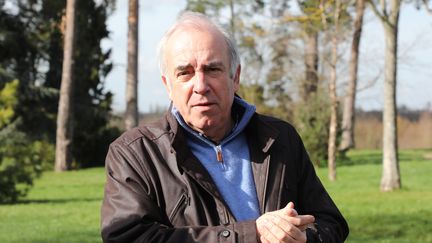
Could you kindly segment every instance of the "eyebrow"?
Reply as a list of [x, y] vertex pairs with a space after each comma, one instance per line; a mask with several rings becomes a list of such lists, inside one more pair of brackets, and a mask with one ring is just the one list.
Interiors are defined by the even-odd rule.
[[[224, 62], [219, 61], [216, 61], [203, 65], [203, 68], [204, 70], [209, 68], [218, 67], [225, 67], [223, 63]], [[175, 68], [176, 73], [177, 72], [180, 71], [184, 71], [194, 67], [190, 64], [185, 64], [187, 65], [180, 65]]]
[[180, 65], [175, 68], [175, 71], [184, 71], [192, 67], [192, 66], [191, 64], [188, 64], [184, 65]]
[[205, 65], [204, 66], [204, 70], [205, 68], [220, 67], [224, 67], [224, 64], [220, 61], [214, 61], [216, 62], [211, 62]]

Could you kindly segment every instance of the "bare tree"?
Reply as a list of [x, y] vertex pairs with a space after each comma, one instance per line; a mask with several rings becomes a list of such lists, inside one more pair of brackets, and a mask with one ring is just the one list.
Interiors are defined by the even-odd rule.
[[[330, 110], [331, 111], [329, 128], [328, 151], [328, 176], [330, 181], [336, 181], [336, 144], [338, 125], [337, 110], [338, 112], [338, 99], [336, 91], [337, 72], [338, 52], [340, 29], [341, 0], [335, 0], [334, 5], [333, 15], [334, 29], [331, 35], [331, 41], [332, 45], [330, 65], [329, 93], [331, 105]], [[324, 18], [324, 23], [326, 23]]]
[[322, 29], [319, 17], [317, 17], [317, 13], [323, 13], [324, 4], [324, 0], [309, 0], [308, 3], [301, 7], [303, 15], [298, 17], [298, 22], [303, 22], [304, 33], [304, 54], [305, 74], [305, 78], [300, 84], [300, 97], [303, 102], [307, 103], [312, 94], [316, 93], [318, 88], [319, 82], [318, 70], [319, 64], [319, 50], [318, 45], [319, 37], [319, 33]]
[[138, 36], [138, 23], [139, 13], [138, 15], [139, 5], [138, 0], [129, 0], [128, 21], [128, 59], [127, 72], [126, 95], [126, 105], [125, 122], [125, 126], [126, 130], [130, 129], [138, 125], [138, 105], [137, 101], [138, 97]]
[[308, 99], [311, 94], [316, 92], [317, 90], [319, 80], [318, 75], [318, 61], [319, 57], [318, 44], [318, 31], [314, 30], [309, 30], [305, 36], [305, 52], [304, 56], [305, 68], [305, 79], [303, 83], [302, 81], [300, 94], [303, 101], [306, 103]]
[[372, 9], [383, 25], [385, 38], [385, 59], [384, 92], [383, 123], [383, 169], [380, 187], [382, 191], [390, 191], [401, 188], [401, 180], [399, 167], [398, 154], [397, 129], [397, 124], [396, 120], [397, 116], [396, 101], [397, 73], [397, 47], [398, 39], [397, 39], [399, 15], [401, 3], [401, 0], [381, 0], [378, 8], [375, 3], [369, 0]]
[[359, 51], [362, 29], [364, 12], [365, 8], [365, 0], [356, 0], [356, 16], [354, 22], [354, 29], [351, 47], [351, 55], [349, 63], [349, 77], [348, 84], [344, 101], [343, 105], [342, 132], [341, 142], [339, 148], [341, 151], [345, 151], [355, 146], [354, 134], [355, 112], [355, 102], [357, 87]]
[[64, 50], [61, 85], [57, 119], [56, 142], [55, 167], [55, 171], [59, 172], [67, 170], [71, 168], [72, 158], [71, 145], [72, 147], [73, 130], [72, 126], [73, 118], [73, 101], [72, 103], [74, 82], [73, 73], [74, 61], [73, 57], [74, 49], [75, 1], [76, 0], [67, 0], [66, 13], [66, 22], [64, 38]]

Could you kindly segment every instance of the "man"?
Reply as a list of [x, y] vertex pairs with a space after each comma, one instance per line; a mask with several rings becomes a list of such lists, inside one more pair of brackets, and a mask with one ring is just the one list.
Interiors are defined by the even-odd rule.
[[105, 242], [316, 242], [343, 242], [348, 234], [347, 224], [318, 179], [300, 138], [292, 126], [280, 120], [256, 114], [254, 107], [235, 95], [239, 87], [240, 63], [236, 47], [226, 32], [203, 15], [189, 12], [182, 15], [176, 23], [161, 40], [159, 53], [162, 78], [172, 104], [167, 114], [157, 122], [139, 127], [127, 132], [111, 144], [106, 161], [107, 179], [101, 217], [102, 225], [102, 237]]

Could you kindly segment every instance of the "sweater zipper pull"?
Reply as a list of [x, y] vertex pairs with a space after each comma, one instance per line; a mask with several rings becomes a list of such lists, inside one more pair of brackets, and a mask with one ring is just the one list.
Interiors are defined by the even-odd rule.
[[218, 162], [224, 163], [223, 162], [223, 158], [221, 148], [219, 144], [218, 146], [216, 146], [217, 153], [216, 151], [216, 153]]

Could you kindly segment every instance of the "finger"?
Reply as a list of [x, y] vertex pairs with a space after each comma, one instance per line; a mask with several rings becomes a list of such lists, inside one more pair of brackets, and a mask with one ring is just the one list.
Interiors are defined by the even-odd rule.
[[271, 242], [267, 240], [264, 236], [260, 236], [260, 239], [261, 243], [269, 243]]
[[294, 209], [294, 203], [290, 201], [287, 205], [286, 207], [293, 209]]
[[267, 222], [269, 232], [272, 234], [266, 235], [267, 239], [272, 242], [273, 238], [277, 239], [280, 242], [306, 242], [306, 232], [302, 230], [296, 226], [290, 223], [287, 219], [283, 217], [279, 217], [278, 215], [272, 214], [268, 219], [269, 222]]
[[268, 217], [270, 218], [266, 219], [266, 224], [263, 226], [265, 227], [267, 232], [263, 235], [268, 241], [273, 242], [286, 242], [293, 239], [286, 231], [286, 230], [282, 228], [282, 224], [278, 224], [273, 218], [274, 217]]
[[271, 218], [273, 224], [275, 224], [279, 227], [284, 231], [284, 233], [288, 235], [294, 239], [302, 239], [303, 237], [304, 232], [298, 227], [289, 222], [290, 221], [286, 219], [277, 215], [271, 215], [272, 219]]
[[272, 225], [268, 219], [270, 217], [268, 213], [267, 213], [258, 218], [256, 222], [257, 232], [259, 237], [262, 242], [271, 242], [271, 239], [276, 238], [272, 235], [271, 231]]
[[296, 236], [295, 240], [299, 242], [307, 242], [307, 236], [305, 231], [301, 231], [300, 234], [296, 235]]
[[290, 216], [294, 217], [298, 216], [298, 211], [297, 213], [296, 209], [292, 208], [294, 209], [291, 209], [291, 211], [289, 215]]
[[290, 222], [295, 225], [299, 227], [301, 226], [305, 226], [307, 225], [315, 222], [315, 220], [314, 216], [310, 215], [298, 215], [298, 216], [291, 219]]
[[294, 204], [293, 202], [289, 202], [282, 210], [283, 213], [289, 216], [290, 216], [294, 217], [298, 215], [297, 211], [294, 208]]
[[284, 210], [288, 211], [292, 209], [294, 209], [294, 203], [293, 202], [289, 202], [282, 210]]
[[297, 226], [301, 231], [304, 231], [308, 228], [314, 225], [312, 224], [314, 223], [311, 223], [309, 224]]

